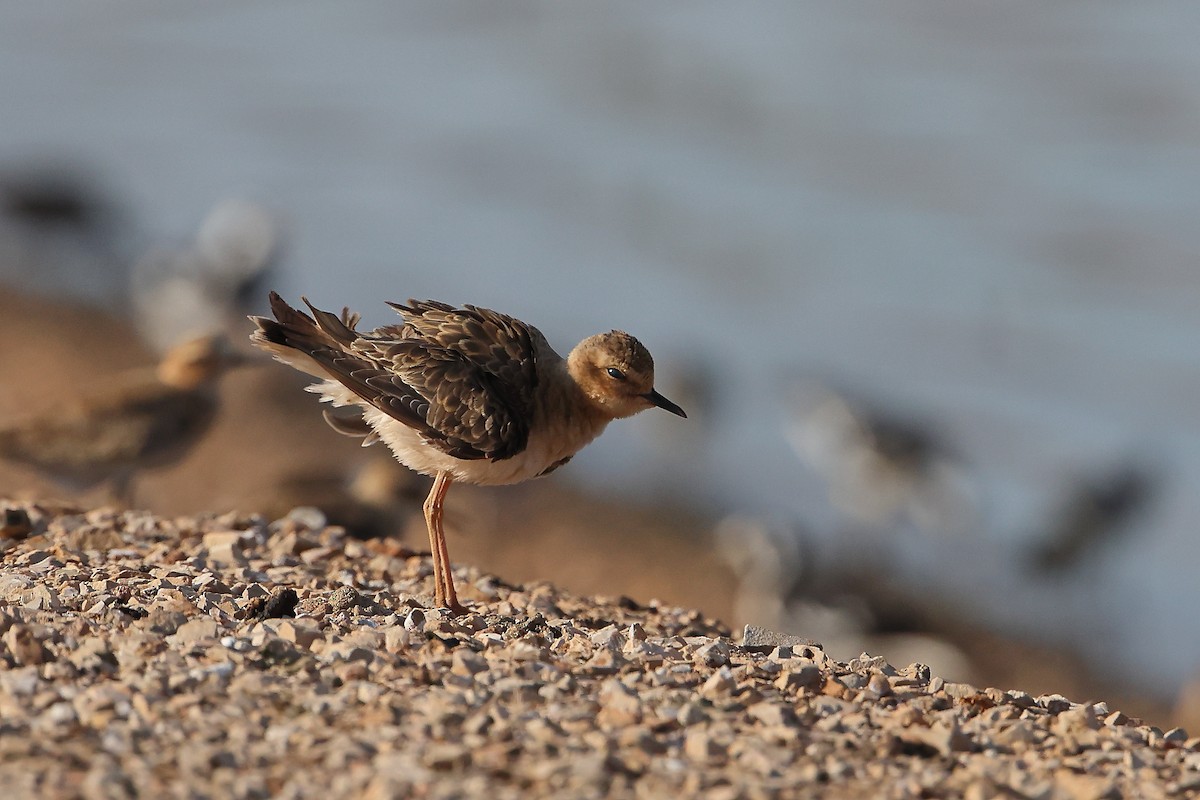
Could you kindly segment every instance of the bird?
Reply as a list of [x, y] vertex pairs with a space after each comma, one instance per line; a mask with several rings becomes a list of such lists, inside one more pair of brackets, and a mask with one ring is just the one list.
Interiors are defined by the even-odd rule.
[[1149, 467], [1131, 461], [1110, 467], [1104, 472], [1082, 478], [1066, 492], [1045, 534], [1037, 539], [1027, 550], [1027, 563], [1033, 571], [1045, 575], [1066, 572], [1078, 566], [1092, 551], [1100, 549], [1108, 540], [1135, 533], [1134, 519], [1152, 505], [1159, 478]]
[[352, 407], [357, 417], [325, 410], [325, 420], [339, 433], [362, 438], [364, 447], [382, 440], [401, 464], [434, 480], [423, 507], [430, 542], [437, 606], [458, 615], [467, 611], [457, 600], [442, 522], [444, 498], [453, 482], [504, 486], [543, 476], [564, 465], [611, 422], [656, 406], [686, 419], [686, 412], [654, 389], [654, 361], [645, 346], [630, 334], [615, 330], [585, 338], [563, 359], [536, 327], [505, 314], [472, 305], [456, 306], [433, 300], [388, 303], [403, 320], [365, 333], [356, 329], [360, 316], [344, 308], [340, 316], [318, 309], [302, 297], [312, 316], [288, 305], [275, 291], [268, 298], [274, 319], [254, 316], [253, 343], [280, 361], [321, 380], [307, 388], [335, 408]]
[[157, 245], [133, 262], [129, 278], [129, 296], [137, 329], [144, 339], [157, 350], [162, 351], [187, 338], [230, 330], [233, 324], [243, 325], [244, 314], [252, 312], [251, 299], [257, 300], [267, 288], [265, 282], [276, 266], [281, 248], [280, 224], [265, 208], [244, 200], [229, 198], [218, 203], [206, 217], [192, 242], [177, 246]]
[[205, 336], [182, 343], [167, 351], [156, 366], [133, 369], [101, 381], [91, 391], [61, 401], [26, 417], [0, 426], [0, 458], [32, 467], [68, 488], [80, 492], [108, 480], [114, 500], [119, 505], [127, 507], [132, 499], [132, 477], [141, 469], [168, 465], [181, 459], [206, 432], [218, 409], [217, 380], [226, 370], [245, 362], [245, 357], [233, 350], [225, 337]]

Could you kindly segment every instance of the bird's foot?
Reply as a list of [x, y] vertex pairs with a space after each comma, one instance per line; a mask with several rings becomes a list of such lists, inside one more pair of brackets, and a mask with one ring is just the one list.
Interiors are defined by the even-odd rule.
[[439, 608], [443, 608], [449, 611], [451, 615], [456, 617], [471, 613], [470, 609], [460, 603], [456, 599], [449, 602], [439, 601], [437, 605]]
[[434, 597], [434, 606], [439, 609], [444, 609], [449, 611], [452, 616], [461, 616], [470, 612], [470, 610], [458, 601], [456, 593], [447, 593], [443, 591], [436, 591]]

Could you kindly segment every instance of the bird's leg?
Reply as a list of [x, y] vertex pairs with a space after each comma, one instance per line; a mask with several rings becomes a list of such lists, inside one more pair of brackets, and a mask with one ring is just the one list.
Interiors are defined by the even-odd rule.
[[424, 505], [434, 567], [435, 591], [435, 601], [439, 607], [445, 607], [457, 614], [465, 612], [465, 608], [459, 604], [455, 591], [443, 526], [443, 502], [453, 478], [446, 472], [439, 472]]
[[441, 508], [438, 498], [445, 473], [439, 473], [435, 478], [429, 494], [423, 505], [430, 545], [434, 576], [435, 588], [435, 602], [440, 608], [444, 603], [444, 593], [441, 575], [442, 571], [437, 536], [435, 528], [440, 526], [440, 518], [435, 521], [435, 517], [440, 517]]

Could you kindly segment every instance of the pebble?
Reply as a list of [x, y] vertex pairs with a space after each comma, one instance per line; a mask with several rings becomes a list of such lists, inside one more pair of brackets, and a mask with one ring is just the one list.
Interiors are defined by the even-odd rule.
[[746, 648], [774, 648], [782, 646], [791, 647], [809, 647], [820, 648], [819, 644], [813, 640], [802, 636], [781, 633], [750, 624], [744, 626], [741, 645]]
[[809, 639], [747, 626], [738, 642], [721, 624], [667, 604], [579, 598], [541, 582], [520, 588], [458, 565], [462, 600], [476, 612], [457, 619], [431, 607], [428, 558], [377, 556], [311, 509], [297, 509], [274, 523], [238, 514], [160, 519], [141, 512], [45, 512], [10, 501], [0, 506], [31, 518], [32, 535], [5, 540], [0, 581], [0, 781], [9, 796], [413, 797], [714, 797], [1168, 797], [1199, 793], [1200, 743], [1181, 729], [1155, 729], [1105, 705], [946, 682], [920, 663], [896, 668], [869, 653], [841, 664]]

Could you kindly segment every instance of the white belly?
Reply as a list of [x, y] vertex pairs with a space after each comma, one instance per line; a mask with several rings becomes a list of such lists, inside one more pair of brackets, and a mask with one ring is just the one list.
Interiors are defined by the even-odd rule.
[[485, 485], [501, 485], [517, 483], [537, 477], [556, 464], [573, 455], [602, 432], [608, 421], [594, 418], [543, 419], [541, 413], [535, 418], [526, 448], [512, 458], [496, 461], [487, 459], [469, 460], [457, 459], [424, 442], [417, 432], [372, 406], [365, 406], [359, 398], [336, 381], [326, 381], [309, 388], [336, 406], [356, 405], [363, 409], [363, 416], [401, 463], [419, 473], [432, 476], [446, 471], [457, 481]]
[[452, 457], [424, 442], [417, 432], [375, 409], [366, 410], [364, 416], [402, 464], [422, 474], [434, 475], [442, 471], [449, 472], [455, 480], [482, 485], [500, 485], [517, 483], [539, 476], [552, 466], [576, 452], [598, 434], [599, 429], [585, 439], [578, 437], [549, 436], [537, 431], [531, 433], [527, 447], [514, 457], [497, 461], [485, 459], [465, 460]]

